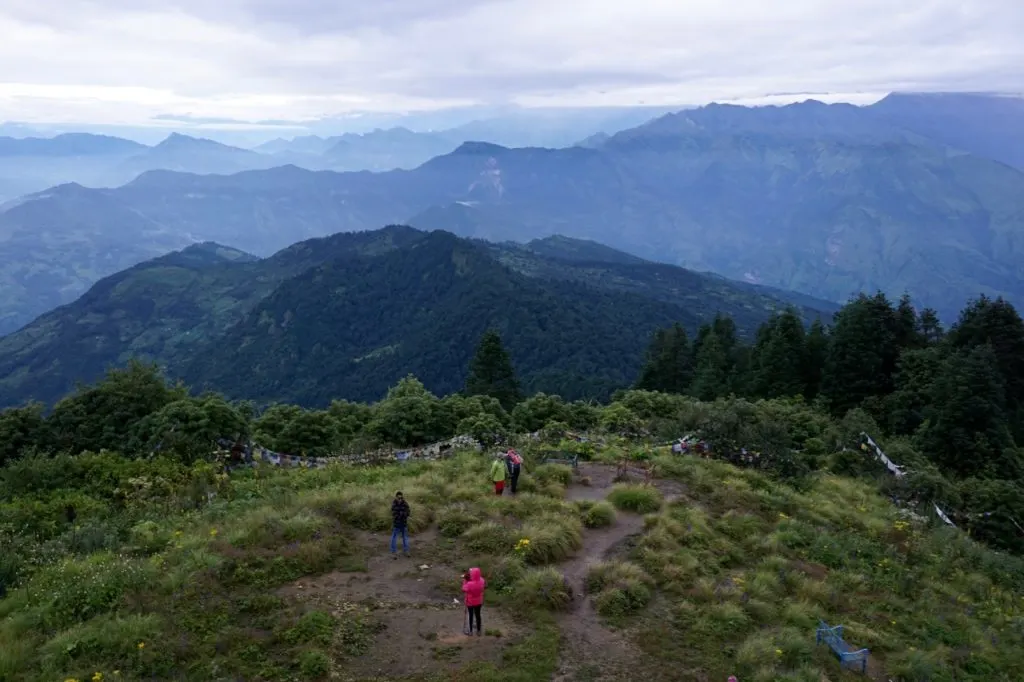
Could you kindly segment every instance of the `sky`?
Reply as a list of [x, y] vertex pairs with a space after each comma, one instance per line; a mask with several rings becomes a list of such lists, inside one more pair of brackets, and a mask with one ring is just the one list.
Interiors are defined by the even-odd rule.
[[155, 124], [180, 117], [209, 118], [227, 125], [270, 120], [301, 121], [366, 112], [428, 111], [470, 106], [522, 106], [691, 105], [712, 101], [777, 102], [814, 96], [835, 101], [873, 100], [892, 90], [1024, 92], [1024, 0], [529, 0], [0, 0], [0, 121]]

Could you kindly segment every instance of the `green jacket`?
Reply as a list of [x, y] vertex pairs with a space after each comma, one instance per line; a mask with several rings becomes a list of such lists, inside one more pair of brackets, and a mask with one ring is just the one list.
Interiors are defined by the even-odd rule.
[[504, 481], [506, 477], [506, 468], [503, 461], [497, 459], [492, 463], [491, 472], [490, 470], [492, 481], [495, 482]]

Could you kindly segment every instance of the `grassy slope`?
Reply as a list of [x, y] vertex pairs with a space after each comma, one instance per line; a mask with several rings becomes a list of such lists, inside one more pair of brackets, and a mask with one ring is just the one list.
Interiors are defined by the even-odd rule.
[[[451, 461], [372, 469], [339, 466], [327, 469], [235, 473], [230, 480], [209, 479], [220, 494], [211, 504], [192, 511], [173, 511], [172, 505], [134, 502], [118, 513], [99, 500], [113, 483], [91, 483], [77, 498], [78, 524], [36, 547], [37, 558], [53, 555], [24, 586], [0, 601], [0, 680], [106, 679], [317, 679], [326, 669], [340, 674], [342, 680], [366, 670], [366, 659], [394, 647], [396, 634], [379, 629], [394, 608], [408, 620], [440, 607], [458, 592], [457, 572], [442, 567], [481, 566], [489, 582], [484, 626], [500, 617], [515, 625], [515, 635], [501, 639], [498, 659], [461, 663], [474, 646], [493, 646], [495, 640], [456, 642], [451, 647], [422, 638], [399, 643], [425, 672], [404, 679], [551, 680], [559, 661], [560, 584], [550, 582], [546, 564], [557, 567], [607, 521], [607, 509], [562, 501], [567, 472], [530, 466], [519, 499], [493, 497], [486, 484], [486, 459], [468, 452]], [[896, 680], [1010, 680], [1024, 665], [1024, 568], [1019, 561], [983, 549], [949, 529], [905, 525], [892, 506], [865, 484], [826, 475], [802, 493], [720, 462], [659, 458], [660, 474], [675, 480], [684, 492], [644, 519], [642, 536], [624, 562], [602, 565], [587, 578], [598, 607], [640, 656], [649, 678], [723, 679], [735, 673], [741, 681], [844, 679], [833, 656], [813, 642], [818, 617], [844, 626], [853, 645], [872, 648], [872, 675]], [[318, 599], [285, 584], [312, 586], [311, 576], [337, 571], [358, 576], [384, 547], [366, 545], [367, 531], [387, 531], [389, 499], [397, 487], [411, 500], [413, 545], [420, 559], [433, 565], [431, 588], [440, 596], [437, 607], [386, 605], [389, 599], [401, 601], [403, 594], [357, 601], [335, 583], [330, 593], [347, 601]], [[48, 495], [34, 506], [22, 498], [0, 516], [17, 522], [19, 510], [42, 522], [48, 505], [59, 511], [67, 493]], [[645, 491], [620, 490], [613, 497], [620, 507], [644, 509]], [[518, 558], [514, 545], [524, 535], [532, 540]], [[119, 540], [115, 529], [131, 527], [130, 541]], [[599, 456], [611, 460], [617, 451], [606, 448]], [[449, 617], [459, 629], [459, 609]]]

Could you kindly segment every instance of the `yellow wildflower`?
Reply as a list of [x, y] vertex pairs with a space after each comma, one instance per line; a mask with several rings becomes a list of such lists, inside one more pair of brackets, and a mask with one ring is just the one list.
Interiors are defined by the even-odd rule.
[[103, 674], [102, 673], [97, 671], [93, 674], [92, 679], [93, 682], [101, 682], [103, 678]]
[[218, 531], [216, 528], [211, 528], [210, 532], [209, 533], [211, 537], [215, 537], [217, 535]]
[[145, 647], [145, 642], [141, 642], [141, 641], [137, 644], [137, 648], [142, 651]]

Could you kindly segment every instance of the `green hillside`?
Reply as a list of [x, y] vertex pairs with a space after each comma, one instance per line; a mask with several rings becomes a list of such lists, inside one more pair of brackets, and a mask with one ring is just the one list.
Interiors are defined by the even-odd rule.
[[[52, 402], [74, 387], [76, 381], [95, 381], [110, 365], [122, 365], [131, 358], [153, 359], [192, 383], [262, 400], [288, 399], [311, 404], [336, 396], [372, 401], [409, 371], [416, 371], [433, 391], [450, 392], [461, 384], [465, 365], [477, 339], [489, 325], [500, 328], [518, 355], [528, 387], [576, 396], [602, 397], [634, 380], [648, 336], [656, 328], [677, 320], [692, 330], [721, 311], [736, 318], [741, 334], [749, 337], [772, 312], [789, 304], [784, 294], [771, 295], [735, 283], [653, 263], [630, 265], [628, 256], [597, 245], [561, 240], [563, 248], [601, 252], [607, 262], [564, 262], [536, 252], [533, 246], [475, 244], [442, 233], [430, 234], [395, 226], [376, 231], [342, 234], [296, 244], [263, 261], [222, 257], [228, 251], [200, 245], [144, 263], [100, 281], [81, 299], [46, 314], [19, 332], [0, 338], [0, 404], [15, 404], [31, 399]], [[817, 309], [803, 307], [807, 320], [820, 315]], [[819, 302], [818, 309], [831, 312], [830, 304]]]
[[[433, 397], [408, 378], [374, 406], [337, 402], [324, 412], [277, 406], [256, 418], [212, 395], [193, 399], [138, 366], [70, 396], [45, 418], [23, 411], [0, 413], [0, 429], [20, 428], [21, 444], [5, 439], [0, 490], [0, 676], [1, 680], [356, 680], [533, 682], [537, 680], [724, 679], [812, 682], [865, 679], [843, 670], [827, 647], [814, 644], [818, 622], [841, 625], [852, 648], [868, 648], [867, 680], [1013, 682], [1024, 663], [1024, 560], [978, 543], [981, 537], [999, 545], [991, 519], [958, 520], [975, 538], [936, 519], [929, 496], [949, 482], [933, 474], [898, 482], [858, 448], [866, 421], [856, 410], [839, 421], [795, 400], [699, 402], [689, 397], [631, 390], [606, 407], [533, 396], [507, 413], [487, 398]], [[521, 433], [545, 424], [539, 439], [516, 435], [512, 441], [526, 458], [517, 496], [496, 496], [489, 482], [489, 455], [466, 449], [446, 460], [365, 466], [337, 463], [322, 469], [242, 468], [227, 472], [209, 454], [213, 437], [250, 433], [261, 442], [282, 449], [356, 435], [398, 444], [439, 437], [474, 423]], [[477, 565], [487, 580], [482, 637], [466, 637], [459, 575]], [[410, 501], [410, 558], [388, 556], [389, 504], [397, 489]], [[656, 442], [665, 435], [691, 432], [713, 442], [711, 459], [672, 454]], [[126, 453], [162, 448], [155, 456], [134, 458], [114, 452], [69, 454], [85, 443], [126, 443]], [[899, 439], [880, 439], [891, 455], [926, 461]], [[579, 470], [541, 462], [554, 452], [579, 453]], [[562, 438], [568, 427], [588, 431], [589, 443]], [[622, 436], [629, 430], [652, 432], [653, 439]], [[1000, 518], [1022, 508], [1000, 505]], [[750, 448], [757, 458], [740, 457], [739, 446]]]

